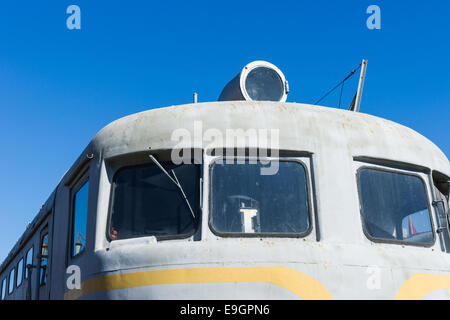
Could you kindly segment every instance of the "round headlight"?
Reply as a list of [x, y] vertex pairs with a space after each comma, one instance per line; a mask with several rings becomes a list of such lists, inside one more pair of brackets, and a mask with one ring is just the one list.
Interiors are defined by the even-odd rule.
[[283, 96], [284, 90], [284, 86], [283, 82], [281, 78], [275, 70], [265, 67], [256, 67], [248, 73], [245, 79], [245, 90], [251, 100], [260, 101], [280, 101]]
[[276, 101], [285, 102], [287, 97], [288, 89], [287, 82], [282, 72], [277, 67], [270, 63], [265, 61], [254, 61], [245, 66], [239, 74], [231, 80], [223, 90], [219, 98], [220, 101], [240, 100], [253, 101]]

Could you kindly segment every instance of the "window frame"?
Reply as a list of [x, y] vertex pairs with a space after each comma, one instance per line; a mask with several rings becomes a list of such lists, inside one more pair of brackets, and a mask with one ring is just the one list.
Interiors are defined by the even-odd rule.
[[[311, 235], [315, 224], [313, 215], [314, 209], [312, 200], [315, 196], [313, 190], [310, 169], [302, 160], [296, 157], [262, 157], [240, 156], [218, 156], [211, 159], [208, 165], [208, 177], [209, 181], [208, 192], [208, 226], [211, 232], [216, 236], [223, 238], [285, 238], [304, 239]], [[215, 164], [218, 160], [222, 160], [226, 162], [229, 159], [236, 161], [242, 160], [247, 161], [255, 160], [286, 162], [295, 162], [301, 165], [305, 171], [306, 185], [306, 194], [308, 210], [308, 229], [301, 233], [244, 233], [224, 232], [220, 232], [214, 229], [213, 222], [213, 208], [212, 204], [213, 194], [213, 180], [212, 171]]]
[[[15, 284], [16, 288], [18, 288], [23, 284], [24, 276], [24, 271], [25, 267], [24, 266], [25, 260], [23, 256], [19, 259], [19, 260], [16, 265], [16, 280]], [[19, 266], [20, 262], [22, 262], [22, 266], [21, 279], [20, 283], [18, 283], [19, 275]]]
[[[8, 295], [8, 275], [6, 275], [3, 279], [0, 286], [1, 286], [0, 296], [0, 300], [6, 300], [6, 299]], [[4, 296], [3, 294], [4, 291]]]
[[[189, 164], [182, 163], [181, 165], [188, 165], [197, 166], [198, 172], [198, 189], [195, 198], [195, 205], [191, 204], [193, 210], [196, 217], [194, 222], [195, 226], [192, 232], [184, 234], [162, 236], [148, 235], [140, 237], [136, 237], [123, 239], [112, 239], [111, 234], [112, 213], [115, 190], [115, 182], [117, 174], [124, 170], [132, 168], [146, 168], [152, 166], [158, 167], [152, 162], [134, 164], [128, 164], [121, 166], [114, 171], [110, 186], [110, 195], [109, 199], [107, 221], [105, 233], [106, 235], [106, 239], [109, 243], [124, 240], [134, 240], [149, 237], [155, 237], [158, 241], [188, 239], [195, 235], [201, 227], [202, 215], [202, 210], [200, 202], [203, 184], [201, 181], [202, 177], [202, 164], [199, 164], [194, 161]], [[163, 167], [171, 160], [165, 160], [163, 161], [159, 161]], [[195, 206], [198, 209], [195, 211]]]
[[[89, 196], [91, 192], [91, 188], [89, 172], [89, 168], [86, 168], [82, 173], [78, 179], [70, 186], [70, 206], [69, 210], [70, 214], [69, 221], [69, 230], [68, 234], [69, 238], [68, 245], [68, 257], [71, 261], [77, 259], [85, 253], [88, 242], [87, 229], [88, 225], [89, 205]], [[89, 183], [88, 190], [88, 201], [86, 209], [86, 244], [78, 254], [73, 255], [74, 244], [75, 210], [75, 202], [77, 193], [87, 184], [85, 183]]]
[[[8, 295], [12, 295], [14, 292], [16, 280], [16, 273], [15, 266], [9, 271], [8, 278]], [[13, 284], [11, 289], [11, 273], [13, 273], [14, 271], [13, 278]]]
[[[24, 275], [23, 279], [29, 280], [28, 279], [29, 277], [27, 265], [29, 264], [33, 265], [34, 255], [34, 245], [31, 245], [31, 246], [26, 252], [24, 259]], [[31, 263], [28, 263], [28, 255], [31, 249], [32, 251], [33, 249], [31, 256]]]
[[[400, 169], [400, 170], [388, 168], [380, 166], [366, 165], [362, 165], [358, 167], [356, 174], [357, 189], [358, 195], [360, 216], [362, 228], [364, 234], [369, 241], [376, 243], [393, 244], [397, 245], [430, 248], [434, 246], [436, 242], [435, 227], [433, 219], [428, 186], [426, 180], [420, 175], [416, 173], [406, 170]], [[404, 240], [399, 240], [385, 239], [373, 237], [368, 232], [364, 218], [363, 210], [360, 180], [360, 174], [363, 169], [367, 169], [374, 170], [389, 173], [399, 174], [411, 176], [419, 178], [422, 183], [423, 188], [426, 198], [427, 208], [429, 215], [431, 230], [433, 238], [433, 241], [429, 243], [425, 243], [415, 242]]]
[[[39, 245], [39, 257], [40, 257], [39, 261], [39, 265], [37, 269], [38, 271], [38, 278], [39, 288], [43, 287], [43, 286], [47, 285], [48, 282], [49, 268], [48, 268], [50, 260], [50, 249], [49, 247], [50, 239], [49, 235], [48, 226], [47, 226], [42, 229], [46, 231], [41, 235]], [[42, 282], [42, 278], [41, 274], [42, 268], [42, 259], [41, 254], [42, 256], [43, 241], [46, 236], [47, 238], [47, 256], [45, 259], [47, 259], [45, 267], [45, 282]]]

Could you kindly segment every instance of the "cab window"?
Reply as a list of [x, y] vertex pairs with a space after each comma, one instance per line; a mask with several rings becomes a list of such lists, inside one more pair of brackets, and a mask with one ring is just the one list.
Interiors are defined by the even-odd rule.
[[86, 246], [86, 237], [87, 239], [86, 230], [87, 223], [88, 203], [89, 181], [85, 181], [81, 186], [76, 192], [74, 196], [73, 203], [73, 211], [72, 230], [72, 257], [76, 256], [83, 252]]
[[25, 267], [25, 279], [28, 279], [29, 275], [29, 270], [27, 266], [29, 265], [33, 265], [33, 247], [31, 247], [28, 251], [26, 256]]
[[39, 282], [41, 287], [47, 283], [47, 279], [48, 269], [47, 271], [48, 263], [48, 233], [45, 233], [41, 239], [41, 253], [40, 258], [41, 256], [40, 269], [40, 278]]
[[[297, 237], [306, 235], [311, 230], [306, 169], [302, 163], [295, 161], [281, 161], [264, 163], [247, 160], [243, 163], [237, 160], [231, 161], [216, 161], [211, 168], [211, 209], [210, 224], [213, 232], [222, 236], [292, 236]], [[277, 171], [269, 175], [262, 174], [264, 167], [278, 167]]]
[[358, 182], [362, 217], [364, 230], [369, 239], [375, 241], [379, 240], [389, 242], [399, 242], [420, 245], [432, 245], [434, 242], [434, 238], [431, 219], [425, 185], [423, 180], [419, 176], [397, 172], [371, 168], [361, 168], [358, 172]]
[[10, 272], [9, 276], [9, 280], [8, 293], [11, 294], [12, 294], [14, 290], [15, 274], [15, 268], [13, 268]]
[[2, 285], [1, 294], [1, 300], [4, 300], [6, 296], [7, 280], [7, 278], [5, 277], [2, 282], [1, 287]]
[[154, 236], [159, 240], [188, 237], [195, 232], [199, 217], [199, 200], [200, 166], [195, 164], [186, 164], [176, 165], [170, 162], [162, 162], [162, 166], [174, 179], [178, 180], [181, 187], [180, 189], [163, 170], [154, 164], [121, 168], [113, 178], [112, 195], [111, 220], [108, 234], [111, 240], [117, 240], [150, 236]]
[[17, 266], [17, 275], [16, 286], [18, 287], [22, 284], [23, 276], [23, 266], [24, 260], [25, 259], [21, 258]]

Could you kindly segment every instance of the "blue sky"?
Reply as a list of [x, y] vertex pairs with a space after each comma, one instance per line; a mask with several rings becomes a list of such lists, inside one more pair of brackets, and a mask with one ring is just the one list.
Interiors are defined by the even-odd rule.
[[[281, 1], [126, 1], [42, 0], [38, 1], [3, 1], [0, 5], [0, 213], [0, 260], [3, 259], [66, 171], [97, 132], [109, 122], [126, 115], [152, 108], [191, 102], [193, 91], [199, 92], [199, 101], [215, 101], [226, 83], [246, 64], [254, 60], [267, 60], [278, 66], [289, 80], [291, 91], [287, 100], [291, 102], [313, 103], [351, 71], [364, 58], [368, 59], [367, 77], [360, 111], [392, 120], [413, 128], [431, 140], [450, 156], [449, 122], [450, 116], [450, 2], [439, 0], [417, 1]], [[66, 26], [66, 9], [71, 3], [81, 7], [81, 30], [68, 30]], [[381, 7], [381, 30], [368, 30], [366, 8], [373, 3]], [[345, 84], [344, 104], [349, 105], [357, 83], [357, 75]], [[320, 104], [337, 106], [338, 91]]]

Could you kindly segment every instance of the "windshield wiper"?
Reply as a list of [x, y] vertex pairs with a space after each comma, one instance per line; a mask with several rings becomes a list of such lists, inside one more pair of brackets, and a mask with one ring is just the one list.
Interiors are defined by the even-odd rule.
[[195, 215], [193, 210], [178, 179], [173, 169], [171, 171], [173, 175], [173, 178], [164, 168], [156, 159], [153, 155], [149, 155], [150, 159], [159, 167], [161, 171], [166, 174], [169, 178], [179, 189], [194, 219], [195, 219]]

